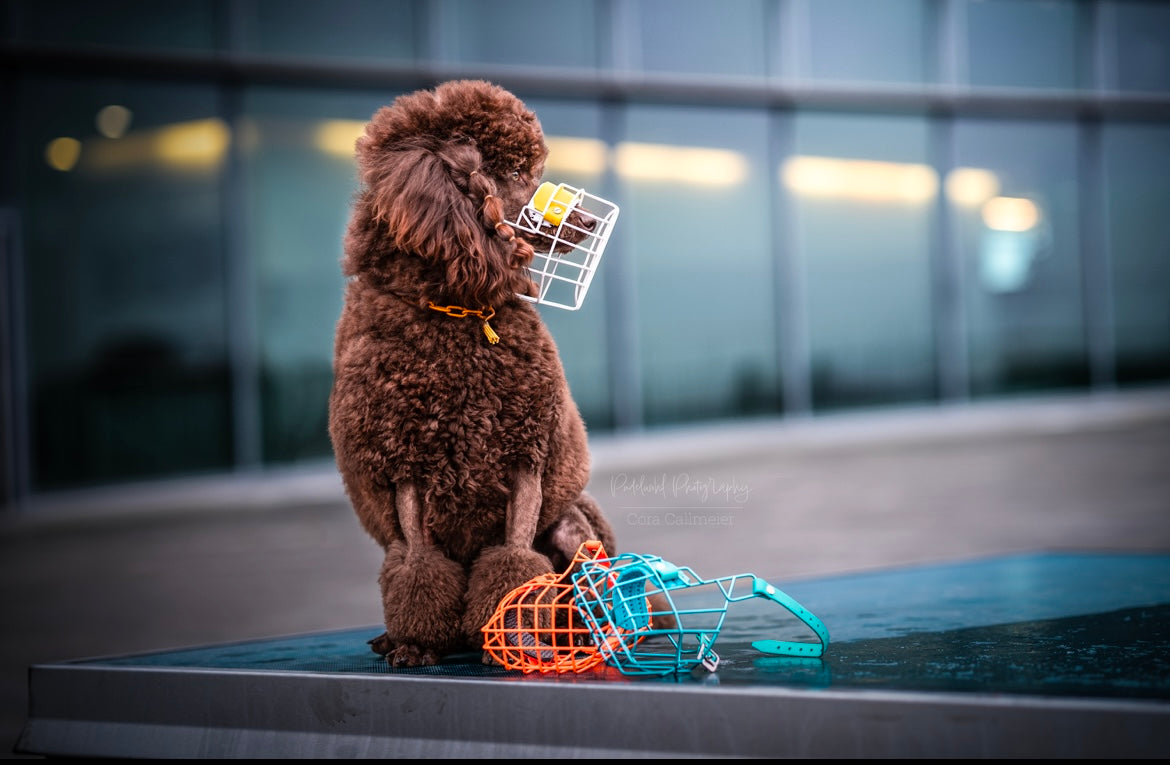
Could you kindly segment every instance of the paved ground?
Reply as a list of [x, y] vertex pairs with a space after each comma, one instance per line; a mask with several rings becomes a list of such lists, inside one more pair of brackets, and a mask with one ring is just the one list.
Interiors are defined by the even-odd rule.
[[[1170, 390], [1111, 396], [1060, 398], [917, 410], [668, 430], [621, 439], [595, 437], [593, 492], [609, 511], [625, 550], [653, 553], [710, 577], [752, 571], [776, 583], [833, 574], [1036, 550], [1170, 551]], [[8, 510], [0, 527], [0, 754], [9, 756], [26, 710], [26, 671], [29, 664], [376, 624], [380, 618], [376, 580], [380, 553], [355, 523], [332, 469], [322, 468], [177, 482], [40, 498], [28, 507]]]

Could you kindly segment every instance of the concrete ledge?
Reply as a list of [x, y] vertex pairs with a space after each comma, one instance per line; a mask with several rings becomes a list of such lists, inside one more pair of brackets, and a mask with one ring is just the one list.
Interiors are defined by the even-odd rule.
[[50, 756], [235, 758], [432, 757], [1009, 757], [1161, 757], [1170, 748], [1170, 705], [1108, 700], [1074, 700], [946, 694], [815, 691], [633, 683], [493, 682], [466, 679], [49, 666], [30, 669], [30, 719], [15, 751]]

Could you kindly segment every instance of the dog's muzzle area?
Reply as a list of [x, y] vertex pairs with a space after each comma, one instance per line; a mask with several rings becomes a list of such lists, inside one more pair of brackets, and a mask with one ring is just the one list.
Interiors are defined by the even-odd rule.
[[529, 202], [523, 207], [512, 224], [533, 245], [534, 255], [529, 268], [530, 275], [537, 288], [536, 296], [520, 295], [525, 299], [541, 304], [575, 311], [582, 305], [619, 213], [618, 205], [581, 189], [563, 184], [545, 182], [540, 185]]

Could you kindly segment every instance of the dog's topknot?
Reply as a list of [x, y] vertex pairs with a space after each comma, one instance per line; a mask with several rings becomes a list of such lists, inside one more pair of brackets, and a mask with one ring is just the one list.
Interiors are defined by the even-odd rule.
[[499, 181], [506, 180], [516, 170], [539, 177], [548, 151], [538, 119], [512, 92], [486, 81], [463, 80], [446, 82], [430, 90], [421, 90], [398, 97], [392, 104], [379, 109], [356, 144], [358, 164], [364, 184], [373, 185], [377, 182], [382, 160], [388, 153], [408, 148], [437, 149], [445, 145], [468, 144], [479, 150], [481, 158], [480, 171]]

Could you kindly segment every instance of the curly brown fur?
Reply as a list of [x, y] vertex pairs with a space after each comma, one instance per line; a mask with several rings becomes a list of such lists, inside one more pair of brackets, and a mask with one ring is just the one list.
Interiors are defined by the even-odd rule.
[[[534, 306], [515, 295], [534, 293], [526, 269], [534, 250], [510, 225], [539, 184], [547, 151], [538, 118], [508, 91], [483, 81], [455, 81], [400, 97], [376, 113], [356, 145], [361, 183], [345, 238], [344, 273], [349, 277], [343, 311], [337, 327], [329, 427], [337, 464], [349, 498], [363, 527], [386, 552], [380, 577], [386, 633], [370, 643], [394, 665], [431, 664], [454, 651], [482, 646], [481, 628], [505, 594], [534, 576], [564, 566], [585, 539], [600, 539], [611, 554], [617, 551], [612, 528], [585, 488], [591, 470], [586, 432], [564, 376], [558, 350]], [[502, 339], [489, 345], [477, 317], [456, 318], [426, 307], [430, 303], [496, 311], [490, 323]]]

